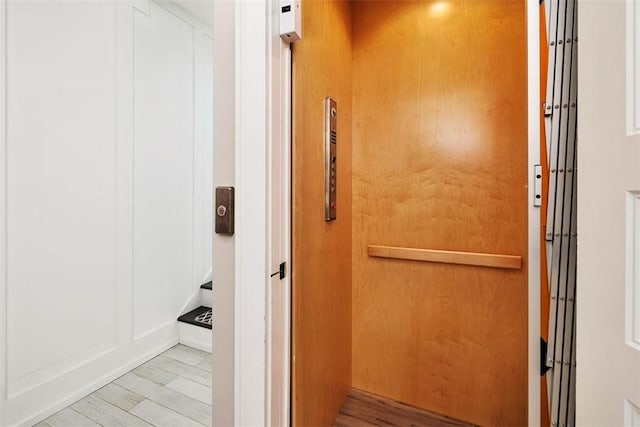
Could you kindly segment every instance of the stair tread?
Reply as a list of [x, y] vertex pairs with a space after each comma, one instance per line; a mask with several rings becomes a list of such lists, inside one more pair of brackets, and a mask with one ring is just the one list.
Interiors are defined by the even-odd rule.
[[178, 318], [178, 321], [186, 323], [205, 328], [212, 329], [212, 311], [211, 307], [201, 306], [189, 312], [182, 315]]
[[201, 289], [205, 289], [212, 290], [212, 281], [210, 281], [201, 285]]

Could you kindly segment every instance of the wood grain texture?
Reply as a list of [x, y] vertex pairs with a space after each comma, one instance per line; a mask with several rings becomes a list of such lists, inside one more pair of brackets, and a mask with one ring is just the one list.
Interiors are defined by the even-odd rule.
[[527, 137], [526, 22], [524, 1], [458, 0], [444, 2], [426, 1], [353, 1], [353, 358], [353, 387], [477, 424], [496, 426], [527, 425], [527, 266], [519, 270], [488, 269], [372, 258], [366, 253], [370, 242], [383, 242], [391, 246], [435, 248], [467, 252], [517, 254], [527, 260]]
[[138, 376], [160, 385], [165, 386], [172, 381], [179, 377], [178, 375], [164, 370], [162, 369], [143, 365], [138, 367], [131, 371]]
[[352, 427], [366, 425], [379, 425], [401, 427], [428, 426], [433, 427], [470, 427], [474, 425], [438, 414], [431, 413], [409, 405], [358, 390], [352, 390], [349, 394], [342, 407], [334, 425]]
[[211, 387], [207, 387], [189, 380], [182, 378], [178, 378], [168, 384], [167, 383], [167, 387], [206, 404], [210, 405], [212, 400], [212, 392]]
[[180, 344], [176, 346], [169, 349], [163, 353], [163, 357], [166, 357], [189, 365], [196, 366], [207, 358], [210, 354], [206, 352]]
[[520, 269], [522, 266], [522, 260], [520, 256], [494, 254], [437, 250], [431, 249], [411, 248], [368, 245], [368, 256], [373, 257], [429, 262], [498, 268], [509, 269]]
[[[169, 358], [165, 357], [162, 355], [151, 360], [145, 364], [146, 367], [153, 368], [157, 368], [188, 379], [203, 385], [206, 386], [211, 386], [212, 382], [212, 372]], [[159, 375], [156, 375], [156, 378], [151, 381], [159, 383]]]
[[93, 393], [93, 396], [97, 397], [117, 407], [126, 411], [130, 411], [134, 407], [144, 400], [144, 397], [123, 388], [113, 383], [110, 383]]
[[145, 400], [131, 410], [131, 413], [140, 418], [157, 427], [165, 426], [186, 427], [202, 427], [206, 424], [201, 424], [178, 413], [164, 407], [151, 400]]
[[71, 426], [76, 427], [99, 427], [101, 425], [82, 414], [68, 407], [67, 407], [44, 421], [36, 425], [36, 427], [67, 427]]
[[97, 422], [99, 425], [113, 427], [152, 427], [151, 425], [139, 418], [115, 406], [108, 403], [93, 395], [90, 395], [73, 404], [70, 408]]
[[211, 425], [212, 421], [211, 406], [200, 401], [191, 398], [184, 394], [166, 387], [161, 386], [136, 375], [132, 373], [128, 373], [114, 381], [114, 383], [128, 390], [130, 390], [169, 409], [196, 421], [204, 425]]
[[[351, 21], [349, 2], [330, 0], [303, 1], [303, 39], [293, 45], [293, 202], [292, 223], [293, 228], [292, 257], [293, 328], [292, 357], [292, 426], [328, 426], [334, 421], [340, 407], [351, 386], [351, 144]], [[338, 103], [337, 141], [337, 221], [324, 222], [324, 98], [332, 96]]]
[[[204, 425], [199, 423], [154, 402], [150, 400], [145, 400], [132, 409], [131, 413], [157, 427], [165, 426], [186, 427], [203, 427]], [[212, 424], [207, 424], [208, 426]]]

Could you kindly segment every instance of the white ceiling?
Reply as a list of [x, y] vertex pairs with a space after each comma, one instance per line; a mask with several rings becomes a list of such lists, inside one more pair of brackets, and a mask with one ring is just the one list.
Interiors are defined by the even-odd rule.
[[174, 0], [176, 3], [209, 26], [213, 27], [213, 0]]

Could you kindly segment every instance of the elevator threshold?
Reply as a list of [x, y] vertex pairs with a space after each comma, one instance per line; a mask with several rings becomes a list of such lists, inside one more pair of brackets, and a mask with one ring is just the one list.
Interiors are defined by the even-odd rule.
[[334, 427], [394, 426], [401, 427], [410, 427], [425, 426], [429, 427], [474, 426], [474, 425], [445, 416], [428, 412], [424, 410], [392, 400], [354, 389], [348, 395], [335, 421]]

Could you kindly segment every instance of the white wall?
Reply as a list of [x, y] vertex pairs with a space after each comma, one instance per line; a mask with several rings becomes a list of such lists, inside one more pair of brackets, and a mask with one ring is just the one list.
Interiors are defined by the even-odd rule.
[[638, 426], [637, 407], [640, 403], [640, 353], [631, 333], [633, 315], [640, 307], [633, 305], [633, 285], [637, 284], [638, 253], [637, 222], [634, 203], [635, 194], [640, 188], [640, 140], [637, 117], [638, 93], [634, 91], [639, 81], [637, 64], [638, 52], [638, 21], [633, 9], [638, 7], [638, 1], [580, 1], [578, 7], [579, 36], [578, 47], [578, 110], [577, 227], [578, 231], [576, 316], [577, 334], [576, 426]]
[[2, 311], [6, 311], [6, 322], [2, 325], [0, 366], [5, 383], [2, 391], [0, 425], [28, 424], [53, 412], [178, 341], [175, 319], [211, 268], [211, 203], [211, 145], [212, 137], [211, 40], [205, 27], [174, 6], [142, 1], [130, 2], [8, 1], [2, 3], [0, 45], [7, 48], [3, 58], [6, 65], [6, 120], [0, 150], [6, 155], [1, 169], [6, 185], [0, 189], [6, 230], [0, 287]]
[[[36, 14], [32, 3], [9, 2], [7, 6], [7, 98], [6, 159], [7, 281], [7, 391], [9, 398], [16, 396], [84, 360], [94, 357], [114, 346], [116, 326], [112, 316], [116, 309], [115, 284], [116, 225], [113, 210], [117, 197], [113, 175], [115, 163], [115, 142], [113, 135], [115, 112], [113, 81], [115, 35], [109, 26], [113, 20], [114, 8], [106, 3], [97, 5], [40, 3]], [[70, 24], [67, 31], [57, 31], [63, 24]]]

